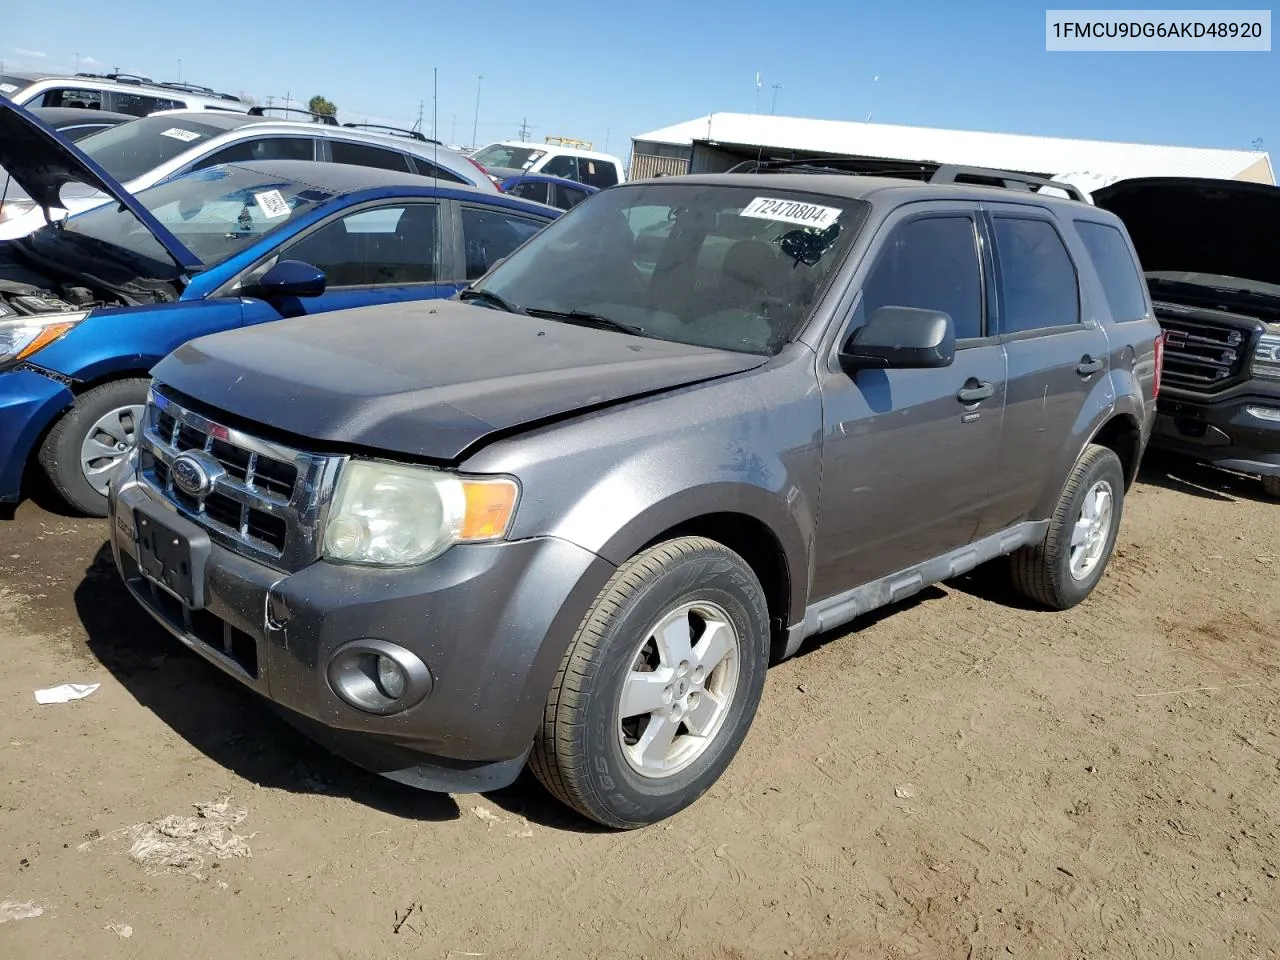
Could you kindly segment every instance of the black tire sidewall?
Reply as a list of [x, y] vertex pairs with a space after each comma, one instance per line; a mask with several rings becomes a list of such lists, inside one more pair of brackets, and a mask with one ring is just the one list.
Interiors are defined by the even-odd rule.
[[83, 474], [80, 459], [81, 449], [89, 428], [110, 411], [127, 406], [145, 406], [149, 381], [138, 379], [126, 379], [96, 387], [79, 397], [70, 409], [65, 412], [49, 434], [41, 451], [40, 463], [53, 490], [72, 508], [89, 516], [106, 517], [108, 499], [93, 488]]
[[[1125, 496], [1125, 480], [1122, 465], [1113, 451], [1103, 448], [1084, 465], [1080, 480], [1069, 501], [1058, 532], [1058, 548], [1053, 576], [1057, 579], [1060, 593], [1070, 606], [1081, 602], [1092, 592], [1104, 574], [1116, 545]], [[1071, 548], [1070, 543], [1072, 529], [1081, 513], [1083, 501], [1089, 490], [1100, 480], [1106, 480], [1111, 486], [1113, 501], [1112, 515], [1104, 552], [1091, 573], [1084, 580], [1075, 580], [1070, 569]]]
[[[741, 746], [758, 706], [768, 664], [769, 641], [767, 608], [760, 585], [746, 564], [726, 552], [703, 550], [665, 569], [637, 592], [631, 603], [606, 630], [606, 646], [596, 660], [591, 695], [582, 714], [584, 743], [582, 774], [591, 793], [622, 824], [642, 824], [661, 820], [694, 802], [719, 779]], [[716, 740], [703, 755], [677, 774], [661, 779], [646, 778], [634, 770], [624, 757], [617, 733], [620, 692], [644, 633], [670, 608], [696, 600], [708, 601], [722, 608], [736, 627], [740, 640], [739, 675], [733, 701]]]

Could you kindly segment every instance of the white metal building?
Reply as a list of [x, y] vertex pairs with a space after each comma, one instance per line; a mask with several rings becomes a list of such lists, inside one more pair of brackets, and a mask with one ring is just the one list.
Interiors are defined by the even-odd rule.
[[721, 172], [744, 160], [843, 157], [856, 157], [887, 170], [909, 164], [918, 169], [944, 163], [993, 168], [1068, 180], [1088, 192], [1121, 179], [1160, 176], [1206, 177], [1276, 184], [1273, 167], [1267, 152], [1071, 139], [752, 114], [716, 113], [634, 137], [629, 179], [638, 179], [659, 174]]

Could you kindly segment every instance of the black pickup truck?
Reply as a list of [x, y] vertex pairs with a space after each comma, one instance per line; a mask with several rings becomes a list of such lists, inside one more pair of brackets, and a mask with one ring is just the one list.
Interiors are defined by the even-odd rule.
[[1280, 499], [1280, 187], [1248, 182], [1184, 178], [1143, 178], [1119, 182], [1094, 193], [1094, 203], [1117, 214], [1125, 223], [1142, 262], [1158, 321], [1164, 331], [1164, 378], [1152, 444], [1227, 469], [1258, 476], [1267, 495]]

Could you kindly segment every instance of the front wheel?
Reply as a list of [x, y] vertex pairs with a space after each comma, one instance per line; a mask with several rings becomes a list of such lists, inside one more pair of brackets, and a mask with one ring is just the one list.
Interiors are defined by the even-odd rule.
[[534, 773], [551, 793], [586, 816], [606, 826], [629, 829], [659, 821], [690, 805], [719, 778], [738, 750], [755, 715], [763, 685], [770, 650], [767, 606], [759, 580], [742, 558], [717, 542], [690, 536], [659, 544], [623, 564], [598, 596], [562, 660], [530, 761]]
[[129, 378], [102, 384], [77, 397], [74, 405], [61, 416], [47, 436], [39, 452], [39, 462], [50, 485], [66, 504], [78, 512], [95, 517], [107, 517], [107, 485], [110, 478], [136, 446], [142, 430], [149, 379]]
[[1023, 595], [1051, 609], [1065, 610], [1083, 601], [1092, 591], [1101, 577], [1114, 547], [1122, 511], [1125, 488], [1125, 478], [1120, 460], [1112, 450], [1098, 445], [1089, 445], [1074, 466], [1051, 518], [1049, 528], [1042, 542], [1016, 551], [1010, 559], [1013, 584]]

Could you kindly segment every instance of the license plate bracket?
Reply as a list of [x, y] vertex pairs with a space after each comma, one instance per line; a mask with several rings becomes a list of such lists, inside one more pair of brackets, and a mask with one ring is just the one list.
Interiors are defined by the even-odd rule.
[[170, 513], [141, 504], [134, 512], [134, 538], [139, 569], [145, 577], [180, 600], [188, 609], [198, 610], [204, 607], [204, 572], [210, 549], [209, 535], [202, 528]]

